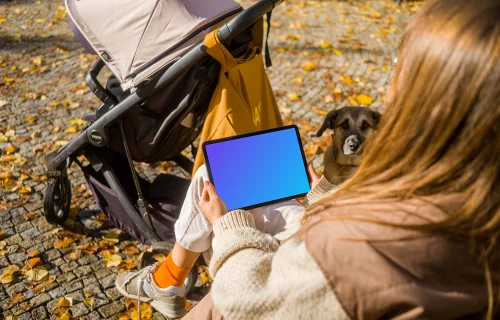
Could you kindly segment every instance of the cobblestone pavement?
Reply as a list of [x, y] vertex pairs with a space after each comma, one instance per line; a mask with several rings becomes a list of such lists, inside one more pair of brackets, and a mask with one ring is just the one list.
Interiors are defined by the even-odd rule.
[[[84, 76], [94, 58], [84, 52], [67, 27], [63, 0], [21, 1], [0, 1], [0, 275], [0, 303], [3, 317], [13, 319], [63, 319], [70, 315], [82, 319], [113, 319], [134, 317], [132, 304], [124, 300], [112, 285], [119, 270], [133, 268], [145, 246], [121, 234], [118, 241], [107, 223], [99, 214], [82, 174], [76, 166], [70, 168], [73, 197], [72, 219], [63, 227], [49, 224], [41, 214], [46, 178], [43, 163], [44, 155], [66, 143], [85, 125], [80, 119], [94, 110], [98, 103], [84, 84]], [[298, 124], [304, 138], [307, 157], [314, 160], [317, 167], [321, 166], [321, 154], [329, 143], [329, 137], [317, 138], [313, 137], [328, 110], [352, 104], [369, 105], [384, 112], [383, 99], [391, 73], [391, 64], [397, 43], [409, 18], [420, 6], [419, 1], [397, 7], [391, 0], [351, 1], [287, 1], [274, 11], [270, 42], [274, 66], [268, 72], [283, 116], [288, 122]], [[141, 174], [150, 179], [160, 172], [170, 170], [181, 175], [187, 174], [168, 162], [152, 166], [140, 165]], [[110, 254], [116, 251], [123, 260], [120, 267], [106, 267], [104, 257]], [[194, 304], [208, 290], [201, 286], [190, 297]], [[29, 281], [29, 277], [43, 276], [45, 268], [49, 273], [40, 281]], [[111, 242], [100, 244], [105, 234]], [[162, 319], [160, 314], [154, 313], [151, 318]], [[245, 7], [251, 1], [243, 1]]]

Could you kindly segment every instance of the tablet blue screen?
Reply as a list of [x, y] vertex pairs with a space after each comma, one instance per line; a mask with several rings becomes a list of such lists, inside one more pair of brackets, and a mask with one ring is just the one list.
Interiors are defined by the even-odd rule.
[[296, 129], [292, 128], [205, 145], [205, 148], [214, 185], [218, 194], [225, 203], [229, 210], [247, 207], [297, 195], [307, 193], [310, 189], [299, 142], [296, 133]]

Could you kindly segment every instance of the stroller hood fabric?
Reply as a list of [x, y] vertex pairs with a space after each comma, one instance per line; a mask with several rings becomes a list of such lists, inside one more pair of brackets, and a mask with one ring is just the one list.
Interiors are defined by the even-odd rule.
[[201, 42], [214, 24], [241, 10], [241, 6], [233, 0], [117, 0], [66, 0], [66, 5], [70, 18], [81, 34], [94, 50], [103, 59], [120, 82], [124, 90], [135, 86], [158, 70], [184, 53], [197, 43]]

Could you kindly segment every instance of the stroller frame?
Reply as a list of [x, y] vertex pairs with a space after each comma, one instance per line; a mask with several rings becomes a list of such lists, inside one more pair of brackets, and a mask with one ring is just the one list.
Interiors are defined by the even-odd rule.
[[[103, 60], [99, 58], [89, 71], [86, 77], [86, 81], [90, 89], [103, 103], [97, 110], [98, 118], [93, 122], [72, 141], [57, 151], [49, 154], [45, 157], [45, 164], [48, 170], [47, 174], [49, 178], [44, 198], [44, 214], [49, 222], [62, 223], [68, 215], [71, 201], [71, 188], [68, 177], [67, 169], [74, 161], [80, 165], [77, 157], [82, 154], [87, 147], [105, 147], [109, 141], [109, 128], [111, 124], [119, 123], [120, 119], [129, 112], [138, 107], [151, 95], [159, 91], [173, 81], [176, 77], [195, 65], [208, 56], [205, 46], [201, 43], [196, 45], [182, 56], [164, 67], [153, 77], [130, 89], [130, 94], [122, 101], [118, 103], [98, 81], [97, 76], [105, 65]], [[126, 212], [146, 239], [151, 242], [154, 250], [161, 250], [170, 244], [162, 241], [149, 224], [140, 216], [148, 213], [143, 209], [145, 205], [137, 179], [137, 175], [127, 148], [125, 139], [123, 138], [127, 155], [139, 198], [137, 205], [141, 212], [133, 205], [109, 164], [102, 161], [96, 156], [91, 160], [92, 154], [84, 153], [91, 165], [97, 171], [101, 171], [108, 185], [115, 193]], [[227, 44], [237, 35], [244, 31], [259, 19], [273, 10], [283, 0], [261, 0], [250, 7], [242, 11], [231, 20], [224, 24], [218, 31], [219, 38], [223, 44]], [[178, 165], [187, 170], [192, 167], [192, 162], [187, 158], [179, 154], [174, 160]], [[180, 106], [171, 113], [166, 119], [167, 123], [173, 121], [176, 115], [183, 111], [184, 106]]]

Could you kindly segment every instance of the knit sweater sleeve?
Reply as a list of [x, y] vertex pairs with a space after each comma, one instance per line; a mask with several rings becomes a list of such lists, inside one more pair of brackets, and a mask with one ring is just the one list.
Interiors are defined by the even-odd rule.
[[239, 210], [230, 212], [215, 222], [213, 228], [217, 241], [209, 269], [214, 277], [211, 294], [215, 305], [226, 319], [349, 319], [332, 291], [328, 285], [325, 277], [307, 251], [305, 246], [300, 237], [295, 237], [286, 241], [280, 246], [274, 237], [256, 230], [252, 215], [245, 211]]
[[320, 180], [318, 182], [315, 186], [306, 196], [303, 202], [303, 206], [307, 207], [318, 201], [327, 195], [328, 195], [334, 192], [338, 189], [338, 187], [330, 183], [325, 177], [326, 176], [321, 176]]

